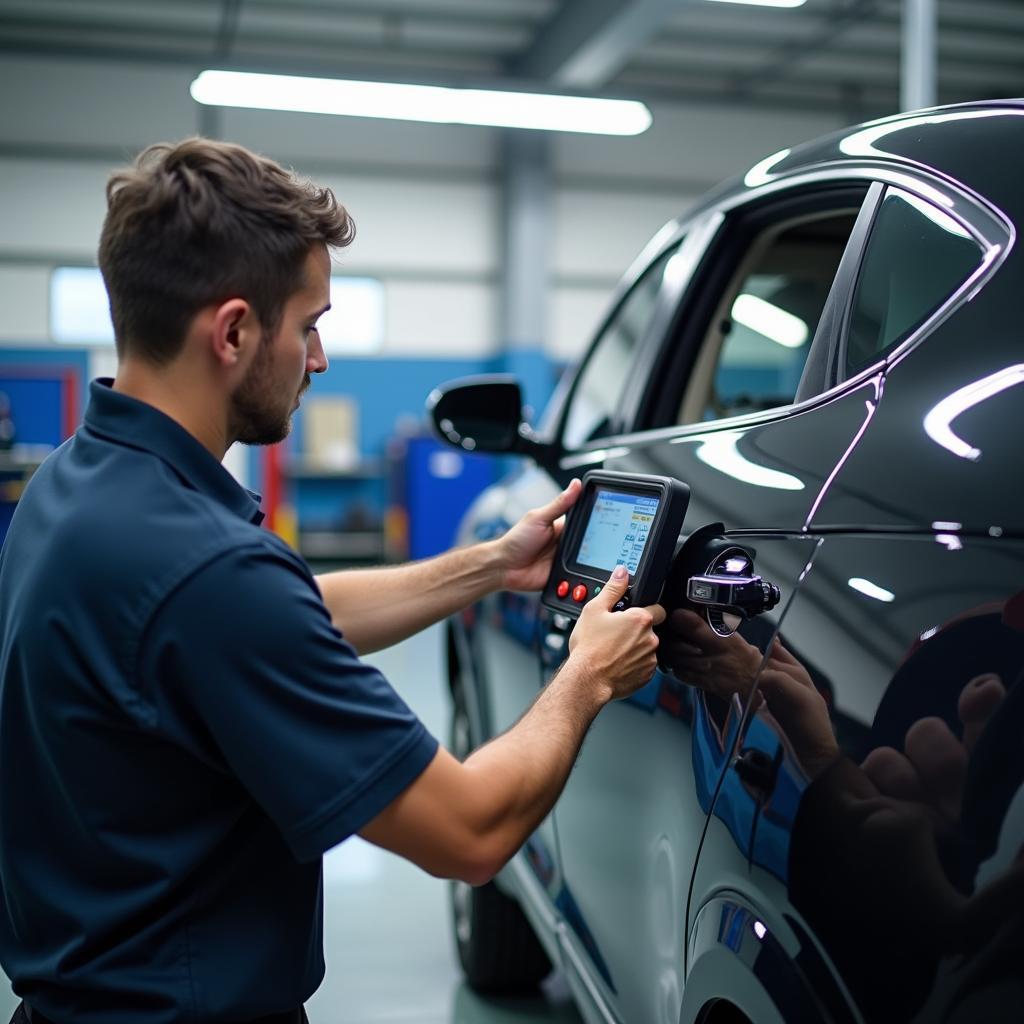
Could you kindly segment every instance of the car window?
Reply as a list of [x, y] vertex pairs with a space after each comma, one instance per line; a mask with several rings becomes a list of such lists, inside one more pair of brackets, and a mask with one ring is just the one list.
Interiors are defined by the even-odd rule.
[[691, 423], [773, 408], [793, 402], [814, 334], [857, 215], [856, 208], [815, 213], [772, 226], [754, 238], [724, 290], [704, 336], [680, 407], [678, 423]]
[[615, 417], [636, 351], [650, 323], [668, 263], [679, 247], [678, 243], [665, 252], [646, 270], [620, 304], [597, 340], [575, 386], [568, 409], [563, 434], [563, 445], [570, 450], [588, 441], [611, 434], [616, 426]]
[[845, 356], [845, 372], [848, 377], [890, 351], [939, 308], [980, 265], [984, 256], [981, 247], [956, 219], [924, 200], [902, 190], [890, 188], [883, 199], [866, 245], [852, 307]]

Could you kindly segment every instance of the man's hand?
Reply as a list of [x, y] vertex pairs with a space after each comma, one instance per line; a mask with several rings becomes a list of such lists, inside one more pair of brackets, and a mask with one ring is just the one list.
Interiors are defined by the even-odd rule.
[[502, 589], [524, 591], [539, 591], [546, 583], [550, 570], [552, 558], [564, 525], [564, 516], [580, 496], [582, 486], [579, 479], [573, 479], [565, 490], [547, 505], [527, 513], [497, 542], [502, 573]]
[[618, 566], [601, 593], [586, 603], [569, 641], [570, 659], [582, 665], [586, 674], [599, 685], [601, 701], [624, 698], [649, 681], [657, 666], [658, 639], [652, 628], [665, 620], [665, 610], [659, 605], [631, 608], [615, 613], [613, 609], [628, 587], [628, 574], [623, 566]]

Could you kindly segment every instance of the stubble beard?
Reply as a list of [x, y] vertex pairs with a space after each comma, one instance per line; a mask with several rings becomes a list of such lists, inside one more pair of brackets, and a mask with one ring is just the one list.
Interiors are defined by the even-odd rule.
[[281, 401], [280, 387], [273, 379], [271, 368], [270, 345], [264, 342], [256, 358], [232, 399], [231, 417], [232, 435], [236, 441], [250, 445], [272, 445], [284, 440], [290, 433], [295, 399], [310, 387], [310, 377], [307, 372], [296, 396], [292, 396], [285, 402]]

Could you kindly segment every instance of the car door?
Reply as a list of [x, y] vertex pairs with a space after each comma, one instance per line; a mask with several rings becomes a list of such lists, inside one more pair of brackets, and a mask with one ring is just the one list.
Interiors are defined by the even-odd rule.
[[[858, 220], [870, 216], [868, 184], [836, 189], [811, 185], [755, 207], [732, 209], [666, 327], [661, 350], [648, 366], [647, 390], [637, 396], [637, 410], [657, 404], [671, 411], [666, 418], [705, 420], [689, 426], [644, 430], [590, 444], [563, 460], [562, 469], [574, 473], [596, 467], [673, 476], [690, 484], [691, 500], [684, 533], [691, 534], [678, 562], [699, 573], [727, 566], [730, 553], [751, 557], [755, 568], [789, 596], [813, 549], [800, 533], [811, 501], [862, 425], [876, 384], [873, 379], [812, 409], [794, 410], [791, 405], [815, 333]], [[725, 768], [738, 720], [732, 701], [701, 696], [670, 675], [660, 673], [633, 698], [605, 709], [595, 722], [555, 812], [567, 915], [562, 939], [579, 998], [595, 1019], [677, 1021], [684, 977], [685, 909], [695, 855], [719, 777]], [[744, 325], [723, 323], [735, 307], [744, 315], [742, 296], [788, 314], [787, 327], [801, 319], [804, 334], [788, 348]], [[550, 656], [568, 626], [541, 609], [541, 652], [551, 673], [559, 660]], [[693, 367], [682, 371], [676, 357], [687, 342], [682, 335], [702, 322]], [[677, 365], [674, 390], [660, 379], [659, 360]], [[757, 634], [770, 639], [776, 617], [770, 614], [757, 622]], [[803, 423], [810, 416], [818, 426], [809, 431]]]
[[714, 802], [691, 888], [689, 966], [681, 1020], [700, 1020], [708, 1007], [724, 999], [753, 1020], [1011, 1020], [1019, 1007], [1020, 973], [1015, 961], [1022, 929], [1020, 852], [1024, 843], [1021, 676], [1024, 666], [1021, 523], [1024, 500], [1010, 439], [1019, 431], [1021, 408], [1012, 391], [1023, 379], [999, 294], [1019, 290], [1020, 270], [1004, 263], [1011, 229], [971, 203], [942, 208], [890, 187], [876, 214], [829, 373], [856, 375], [863, 366], [881, 365], [880, 395], [862, 432], [809, 512], [805, 535], [814, 552], [779, 626], [774, 653], [750, 694]]

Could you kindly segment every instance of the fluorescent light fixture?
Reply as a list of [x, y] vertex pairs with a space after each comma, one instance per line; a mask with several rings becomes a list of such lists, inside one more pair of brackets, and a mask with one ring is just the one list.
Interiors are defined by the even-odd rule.
[[804, 483], [793, 475], [769, 468], [750, 461], [739, 452], [737, 445], [744, 433], [740, 431], [724, 431], [701, 438], [702, 442], [695, 452], [698, 459], [715, 469], [740, 481], [762, 487], [785, 490], [804, 490]]
[[649, 109], [637, 101], [559, 95], [302, 77], [213, 70], [204, 70], [190, 85], [191, 96], [200, 104], [441, 123], [477, 125], [627, 136], [643, 133], [653, 121]]
[[754, 6], [761, 6], [779, 8], [796, 8], [802, 6], [807, 0], [708, 0], [708, 2], [730, 3]]
[[952, 424], [956, 418], [969, 409], [1013, 386], [1024, 383], [1024, 364], [1015, 364], [960, 389], [948, 396], [931, 409], [924, 419], [924, 429], [933, 441], [961, 458], [976, 462], [981, 456], [981, 450], [973, 447], [953, 432]]
[[731, 311], [731, 316], [733, 320], [786, 348], [800, 348], [808, 339], [808, 326], [803, 320], [773, 304], [752, 294], [741, 293], [734, 302]]
[[852, 578], [848, 580], [848, 585], [853, 589], [873, 599], [888, 603], [895, 599], [895, 595], [891, 592], [866, 579], [860, 578]]

